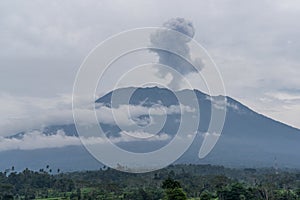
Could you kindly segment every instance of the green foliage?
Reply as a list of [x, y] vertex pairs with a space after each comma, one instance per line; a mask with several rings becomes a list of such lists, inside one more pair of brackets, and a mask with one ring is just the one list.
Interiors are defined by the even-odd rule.
[[179, 182], [174, 180], [169, 177], [169, 178], [163, 181], [162, 188], [165, 189], [170, 189], [181, 188], [181, 186]]
[[199, 165], [173, 165], [166, 168], [153, 172], [142, 174], [134, 174], [126, 173], [107, 168], [104, 170], [54, 174], [50, 174], [50, 166], [47, 166], [37, 172], [26, 169], [22, 172], [18, 172], [13, 169], [4, 173], [0, 173], [0, 200], [6, 199], [25, 200], [29, 199], [44, 200], [68, 200], [72, 199], [77, 200], [146, 200], [197, 200], [226, 200], [224, 199], [239, 200], [243, 199], [252, 200], [295, 200], [300, 199], [300, 175], [299, 171], [282, 171], [276, 175], [272, 169], [227, 169], [221, 166]]
[[[280, 191], [276, 191], [274, 197], [277, 200], [295, 200], [300, 199], [300, 196], [299, 196], [295, 193], [289, 190], [284, 190]], [[298, 196], [299, 198], [296, 197]]]
[[176, 188], [172, 189], [166, 189], [165, 191], [165, 195], [164, 199], [167, 200], [187, 200], [187, 197], [185, 193], [182, 188]]
[[300, 197], [300, 188], [298, 188], [295, 190], [295, 194], [299, 197]]
[[[163, 199], [170, 200], [186, 200], [187, 198], [186, 194], [184, 192], [179, 182], [174, 180], [169, 177], [169, 178], [163, 181], [162, 186], [162, 187], [165, 191], [165, 198]], [[173, 170], [172, 172], [174, 173]]]
[[245, 187], [243, 184], [239, 183], [235, 183], [231, 185], [221, 189], [217, 191], [218, 197], [221, 200], [231, 199], [234, 200], [241, 200], [245, 199], [249, 200], [253, 199], [254, 200], [258, 198], [253, 191], [253, 190], [254, 189]]
[[209, 191], [205, 190], [205, 191], [201, 193], [200, 198], [202, 200], [210, 200], [214, 198], [213, 193], [212, 195]]

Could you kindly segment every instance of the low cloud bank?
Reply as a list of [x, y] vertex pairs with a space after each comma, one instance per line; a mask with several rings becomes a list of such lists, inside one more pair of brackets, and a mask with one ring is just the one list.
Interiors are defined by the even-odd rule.
[[[55, 134], [47, 135], [42, 132], [38, 131], [28, 132], [21, 136], [8, 138], [6, 137], [0, 137], [0, 152], [4, 151], [15, 150], [30, 150], [50, 148], [60, 148], [70, 146], [79, 146], [83, 143], [89, 145], [98, 144], [100, 145], [109, 142], [106, 138], [98, 137], [82, 137], [80, 138], [76, 136], [70, 136], [66, 135], [64, 131], [58, 130]], [[125, 132], [123, 131], [120, 133], [121, 137], [110, 138], [109, 140], [114, 143], [123, 142], [130, 142], [143, 140], [150, 141], [159, 141], [171, 139], [169, 138], [171, 137], [166, 134], [153, 135], [153, 134], [141, 131], [137, 131]]]

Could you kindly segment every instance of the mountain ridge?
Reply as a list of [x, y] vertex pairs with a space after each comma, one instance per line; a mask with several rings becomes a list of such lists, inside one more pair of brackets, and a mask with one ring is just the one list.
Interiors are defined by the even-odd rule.
[[[213, 104], [213, 100], [221, 96], [210, 96], [198, 90], [184, 90], [176, 91], [183, 94], [195, 91], [200, 108], [201, 119], [199, 123], [199, 131], [190, 147], [175, 163], [208, 164], [222, 165], [232, 167], [269, 167], [274, 165], [274, 158], [276, 157], [279, 163], [279, 167], [300, 168], [300, 155], [296, 154], [300, 151], [300, 130], [296, 128], [275, 120], [255, 111], [238, 101], [230, 97], [226, 96], [228, 107], [222, 134], [214, 148], [204, 159], [199, 159], [198, 156], [199, 149], [203, 141], [203, 135], [207, 130], [211, 114], [210, 111]], [[126, 93], [130, 90], [136, 90], [128, 102], [132, 105], [141, 105], [148, 107], [158, 103], [163, 106], [180, 105], [175, 96], [169, 89], [156, 87], [140, 88], [131, 87], [129, 88], [121, 88], [114, 91], [117, 96], [120, 91]], [[129, 142], [119, 142], [117, 145], [126, 150], [140, 153], [145, 151], [159, 148], [168, 143], [163, 141], [151, 142], [146, 147], [145, 142], [139, 141], [131, 141]], [[80, 158], [73, 161], [87, 163], [87, 168], [92, 168], [96, 166], [95, 162], [87, 152], [83, 150], [81, 146], [71, 148], [67, 147], [60, 147], [63, 156], [72, 155], [70, 149], [77, 150], [73, 152], [80, 152]], [[57, 130], [63, 130], [67, 136], [78, 136], [75, 125], [73, 124], [46, 126], [42, 131], [47, 135], [57, 134]], [[177, 126], [175, 122], [179, 117], [177, 113], [171, 114], [160, 133], [166, 133], [172, 135]], [[63, 158], [56, 158], [50, 153], [58, 151], [58, 147], [52, 150], [51, 148], [46, 151], [49, 153], [48, 157], [55, 163], [64, 165], [65, 169], [70, 169], [69, 165], [76, 166], [76, 163], [68, 162], [70, 163], [62, 162]], [[120, 128], [114, 125], [101, 124], [102, 128], [109, 133], [107, 137], [119, 137]], [[109, 92], [98, 99], [94, 102], [102, 104], [108, 108], [111, 107], [110, 102], [112, 92]], [[7, 152], [8, 156], [15, 155], [15, 159], [27, 153], [23, 150], [16, 150]], [[22, 132], [10, 138], [22, 138], [26, 132]], [[39, 149], [28, 151], [29, 154], [40, 156], [40, 154], [31, 153]], [[7, 164], [14, 165], [13, 161], [14, 159], [10, 159]], [[1, 157], [5, 158], [6, 152], [0, 152]], [[33, 157], [32, 160], [42, 160], [40, 157], [36, 158]], [[119, 104], [122, 104], [122, 100], [120, 100]], [[46, 152], [42, 148], [40, 151]], [[83, 167], [81, 164], [79, 168]]]

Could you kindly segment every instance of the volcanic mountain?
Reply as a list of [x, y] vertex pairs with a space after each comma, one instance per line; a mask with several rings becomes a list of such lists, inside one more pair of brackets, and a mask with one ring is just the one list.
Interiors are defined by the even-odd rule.
[[[117, 138], [122, 138], [123, 130], [117, 124], [107, 120], [102, 123], [100, 119], [100, 124], [107, 137], [115, 141], [118, 146], [129, 151], [136, 152], [143, 152], [152, 151], [160, 148], [168, 143], [176, 133], [180, 124], [181, 115], [178, 109], [181, 105], [177, 96], [188, 96], [192, 93], [195, 94], [199, 106], [200, 118], [196, 135], [192, 144], [188, 149], [175, 163], [198, 164], [214, 164], [232, 167], [271, 167], [275, 165], [279, 167], [300, 168], [300, 130], [269, 118], [250, 109], [246, 106], [235, 100], [229, 97], [215, 96], [210, 96], [197, 90], [184, 90], [173, 92], [165, 88], [151, 87], [147, 88], [122, 88], [114, 91], [114, 95], [126, 94], [134, 90], [128, 101], [120, 99], [113, 106], [111, 102], [113, 92], [108, 93], [95, 101], [100, 114], [104, 110], [118, 109], [125, 105], [129, 106], [134, 115], [130, 120], [142, 127], [146, 127], [152, 122], [156, 120], [160, 120], [160, 113], [157, 114], [157, 118], [153, 118], [148, 112], [144, 112], [145, 109], [163, 109], [167, 116], [162, 127], [158, 132], [156, 138], [150, 141], [143, 141], [127, 139], [123, 140]], [[53, 147], [32, 149], [20, 149], [4, 150], [0, 152], [0, 169], [5, 169], [13, 166], [17, 169], [22, 169], [26, 167], [35, 169], [39, 169], [49, 164], [55, 168], [59, 168], [65, 171], [95, 169], [101, 168], [102, 164], [95, 160], [80, 143], [73, 143], [71, 142], [65, 145]], [[209, 134], [208, 129], [211, 118], [211, 113], [212, 107], [220, 106], [220, 100], [225, 98], [226, 102], [221, 105], [226, 108], [226, 115], [221, 136], [213, 149], [205, 158], [199, 159], [198, 154], [205, 134]], [[76, 139], [78, 135], [74, 124], [59, 125], [49, 126], [40, 130], [33, 130], [41, 132], [45, 138], [61, 134], [61, 138]], [[26, 138], [27, 132], [22, 132], [3, 139], [20, 140]], [[127, 132], [135, 133], [129, 126]], [[192, 111], [192, 109], [187, 109], [186, 113]]]

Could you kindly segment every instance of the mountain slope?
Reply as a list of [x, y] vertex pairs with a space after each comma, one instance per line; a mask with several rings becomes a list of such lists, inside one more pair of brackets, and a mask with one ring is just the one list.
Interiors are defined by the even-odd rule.
[[[221, 136], [215, 147], [207, 157], [200, 160], [198, 156], [199, 149], [203, 141], [203, 134], [207, 132], [208, 127], [211, 115], [211, 108], [219, 97], [211, 97], [199, 91], [184, 90], [177, 92], [177, 95], [188, 95], [193, 92], [196, 94], [200, 109], [200, 113], [201, 119], [199, 123], [198, 133], [192, 145], [176, 163], [199, 163], [220, 164], [233, 167], [269, 167], [273, 166], [275, 157], [280, 167], [300, 168], [300, 130], [271, 119], [255, 112], [232, 98], [227, 97], [226, 112], [226, 118], [223, 131]], [[28, 166], [33, 166], [29, 163], [36, 163], [33, 167], [37, 168], [46, 163], [54, 163], [61, 168], [66, 170], [79, 169], [92, 169], [97, 168], [101, 165], [95, 161], [82, 146], [76, 145], [71, 147], [51, 148], [40, 150], [23, 150], [5, 151], [0, 153], [1, 158], [4, 162], [0, 163], [0, 168], [6, 168], [12, 165], [16, 165], [20, 168]], [[158, 105], [167, 107], [179, 105], [179, 101], [176, 97], [170, 90], [156, 87], [150, 88], [124, 88], [114, 91], [116, 96], [127, 93], [133, 89], [135, 90], [128, 103], [133, 106], [141, 106], [149, 108], [153, 106]], [[135, 152], [145, 152], [157, 149], [163, 146], [170, 141], [121, 141], [116, 144], [122, 148]], [[158, 134], [166, 134], [173, 136], [176, 132], [179, 126], [180, 114], [174, 112], [169, 114], [163, 127]], [[44, 129], [46, 135], [56, 134], [58, 130], [63, 130], [67, 136], [78, 136], [74, 124], [60, 126], [51, 126]], [[111, 105], [112, 92], [111, 92], [96, 100], [96, 103], [107, 108], [117, 107], [123, 104], [127, 104], [124, 99], [119, 99], [117, 105]], [[116, 124], [100, 123], [102, 128], [106, 133], [108, 137], [115, 138], [120, 137], [121, 130]], [[151, 121], [151, 117], [147, 113], [132, 119], [136, 122], [147, 122]], [[10, 138], [22, 138], [25, 133], [20, 133]], [[41, 154], [34, 152], [47, 152], [44, 158], [44, 162]], [[17, 162], [22, 157], [22, 163]], [[78, 155], [75, 159], [74, 154]]]

